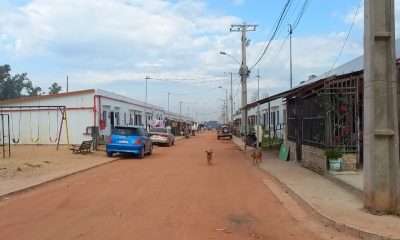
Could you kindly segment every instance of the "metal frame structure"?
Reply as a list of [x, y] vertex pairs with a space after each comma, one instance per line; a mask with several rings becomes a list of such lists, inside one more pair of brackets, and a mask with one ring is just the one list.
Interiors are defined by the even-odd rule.
[[[0, 112], [1, 128], [1, 135], [2, 143], [1, 145], [3, 158], [7, 157], [6, 156], [6, 152], [8, 152], [8, 158], [9, 157], [11, 157], [11, 145], [10, 132], [9, 115], [7, 114], [1, 114]], [[4, 122], [6, 118], [7, 120], [7, 135], [5, 132], [5, 126]], [[7, 151], [6, 147], [6, 143], [5, 139], [8, 139], [7, 143], [8, 147], [8, 151]]]
[[62, 129], [63, 129], [63, 124], [65, 120], [66, 129], [67, 141], [68, 147], [70, 143], [69, 140], [69, 134], [67, 117], [66, 110], [66, 106], [59, 106], [55, 105], [51, 106], [52, 105], [42, 106], [33, 106], [35, 105], [30, 106], [26, 105], [22, 106], [21, 105], [17, 105], [15, 106], [0, 106], [0, 114], [6, 113], [19, 112], [43, 111], [47, 111], [56, 109], [56, 111], [60, 111], [61, 113], [61, 121], [59, 131], [58, 133], [57, 146], [56, 148], [58, 151], [60, 142]]

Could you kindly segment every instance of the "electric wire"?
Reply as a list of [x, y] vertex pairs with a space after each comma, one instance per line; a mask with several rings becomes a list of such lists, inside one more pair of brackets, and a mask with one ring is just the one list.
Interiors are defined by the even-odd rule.
[[[299, 13], [296, 19], [292, 25], [292, 32], [296, 29], [305, 13], [311, 2], [311, 0], [305, 0]], [[266, 51], [270, 48], [271, 45], [274, 38], [271, 38], [271, 41], [267, 46], [264, 51], [264, 53], [259, 60], [249, 69], [251, 70], [259, 63], [262, 61]], [[272, 64], [280, 53], [290, 34], [287, 34], [287, 35], [281, 46], [278, 51], [278, 52], [275, 56], [271, 61], [270, 63]], [[296, 5], [295, 8], [296, 10], [298, 5]]]
[[331, 72], [335, 66], [339, 58], [343, 52], [344, 49], [346, 45], [351, 32], [353, 27], [361, 5], [362, 0], [359, 0], [359, 2], [351, 24], [347, 34], [345, 40], [339, 53], [331, 67], [329, 71], [328, 73], [327, 71], [327, 76], [330, 75]]
[[285, 4], [283, 9], [278, 19], [278, 23], [276, 25], [272, 35], [271, 36], [263, 52], [256, 62], [255, 63], [250, 69], [251, 70], [259, 63], [264, 56], [267, 51], [272, 43], [278, 31], [282, 25], [283, 19], [284, 21], [286, 14], [287, 16], [289, 4], [293, 3], [292, 2], [292, 0], [287, 0], [286, 4]]
[[287, 6], [289, 3], [291, 6], [291, 1], [293, 0], [288, 0], [284, 6], [284, 7], [280, 15], [281, 17], [276, 20], [272, 28], [262, 46], [258, 52], [256, 58], [257, 59], [263, 58], [259, 56], [262, 55], [263, 49], [266, 47], [267, 43], [270, 44], [270, 40], [269, 42], [268, 39], [271, 39], [278, 26], [280, 18], [281, 18], [284, 10]]

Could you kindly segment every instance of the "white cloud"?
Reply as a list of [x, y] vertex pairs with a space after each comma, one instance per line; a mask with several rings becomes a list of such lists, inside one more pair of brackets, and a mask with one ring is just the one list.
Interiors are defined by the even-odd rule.
[[234, 5], [240, 5], [244, 4], [245, 0], [235, 0], [233, 1]]

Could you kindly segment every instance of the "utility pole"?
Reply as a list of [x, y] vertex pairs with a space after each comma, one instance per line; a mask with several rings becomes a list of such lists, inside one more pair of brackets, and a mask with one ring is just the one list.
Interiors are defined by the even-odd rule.
[[244, 109], [247, 104], [247, 85], [248, 69], [246, 61], [246, 55], [247, 39], [246, 35], [247, 31], [255, 31], [257, 26], [258, 25], [250, 25], [243, 23], [244, 24], [236, 25], [231, 25], [230, 30], [230, 32], [241, 32], [242, 34], [241, 43], [242, 41], [242, 63], [240, 68], [239, 73], [241, 77], [242, 89], [242, 97], [241, 124], [241, 131], [244, 132], [248, 133], [247, 118], [247, 109]]
[[364, 173], [364, 207], [374, 213], [387, 212], [396, 213], [400, 213], [400, 192], [399, 147], [399, 125], [398, 118], [399, 108], [398, 89], [399, 85], [396, 79], [395, 31], [394, 10], [394, 0], [365, 0], [364, 9], [365, 7], [364, 60], [364, 124], [363, 139], [364, 149], [363, 153]]
[[151, 78], [147, 76], [145, 78], [146, 81], [145, 86], [145, 104], [144, 108], [145, 124], [146, 124], [145, 129], [147, 130], [148, 127], [147, 122], [147, 111], [146, 113], [147, 109], [147, 86], [148, 80]]
[[170, 122], [170, 111], [169, 104], [170, 96], [170, 92], [168, 92], [168, 100], [167, 107], [168, 105], [167, 109], [168, 108], [167, 112], [168, 110], [168, 115], [167, 113], [168, 118], [168, 122]]
[[292, 35], [293, 31], [292, 26], [293, 25], [289, 24], [289, 28], [290, 42], [290, 89], [292, 89]]
[[[260, 142], [258, 138], [259, 138], [260, 132], [261, 131], [263, 130], [261, 129], [260, 128], [260, 105], [261, 104], [257, 103], [257, 137], [256, 135], [257, 143], [257, 149], [259, 149], [259, 142]], [[258, 86], [257, 95], [257, 101], [261, 100], [260, 99], [260, 95], [259, 82], [260, 78], [259, 73], [259, 68], [257, 71]]]
[[233, 95], [232, 90], [233, 92], [232, 87], [233, 89], [232, 80], [232, 72], [230, 72], [230, 84], [231, 88], [230, 91], [231, 89], [230, 93], [231, 111], [231, 119], [230, 117], [231, 126], [233, 126]]
[[180, 101], [180, 120], [182, 117], [182, 101]]
[[226, 106], [225, 104], [226, 110], [226, 123], [229, 123], [229, 119], [228, 106], [228, 100], [227, 91], [229, 90], [225, 89], [226, 97], [226, 101], [225, 99], [226, 103]]
[[67, 74], [67, 79], [66, 90], [67, 94], [69, 91], [69, 79]]

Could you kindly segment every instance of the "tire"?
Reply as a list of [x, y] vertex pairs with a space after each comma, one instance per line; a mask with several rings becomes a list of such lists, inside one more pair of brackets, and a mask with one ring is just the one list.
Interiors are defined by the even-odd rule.
[[113, 156], [113, 152], [106, 152], [107, 157], [112, 157]]
[[152, 155], [153, 145], [152, 146], [151, 144], [150, 149], [148, 153], [149, 156]]
[[174, 141], [172, 141], [171, 145], [174, 145]]
[[141, 151], [142, 152], [138, 154], [138, 158], [141, 159], [143, 159], [145, 154], [145, 147], [143, 146]]
[[172, 141], [171, 141], [167, 143], [167, 145], [169, 148], [172, 144]]

